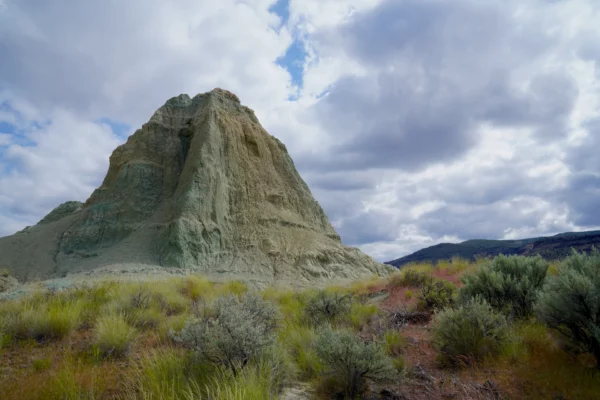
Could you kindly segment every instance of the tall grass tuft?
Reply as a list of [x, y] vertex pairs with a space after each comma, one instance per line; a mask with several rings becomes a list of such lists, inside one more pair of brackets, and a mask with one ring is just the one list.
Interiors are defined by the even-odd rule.
[[98, 318], [94, 330], [94, 344], [97, 348], [101, 356], [105, 358], [117, 358], [125, 356], [130, 350], [137, 333], [135, 329], [129, 325], [124, 317], [119, 314], [111, 314]]
[[16, 307], [6, 312], [3, 318], [4, 329], [7, 334], [17, 339], [33, 339], [37, 341], [43, 341], [66, 338], [69, 335], [79, 326], [85, 304], [82, 300], [70, 301], [63, 299], [50, 299], [45, 303], [38, 300], [33, 300], [29, 299], [18, 303], [15, 303]]

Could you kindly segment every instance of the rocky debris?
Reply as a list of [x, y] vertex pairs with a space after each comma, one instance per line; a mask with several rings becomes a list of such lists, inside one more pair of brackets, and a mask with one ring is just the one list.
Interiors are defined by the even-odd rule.
[[0, 271], [0, 293], [8, 291], [13, 289], [17, 287], [19, 283], [14, 277], [10, 276], [7, 272], [3, 271]]
[[314, 394], [310, 385], [305, 383], [297, 382], [291, 386], [285, 389], [284, 390], [281, 396], [281, 400], [308, 400], [314, 398]]
[[103, 268], [116, 268], [121, 265], [152, 266], [203, 273], [216, 279], [238, 279], [272, 284], [281, 282], [299, 285], [321, 280], [349, 280], [371, 275], [385, 275], [394, 268], [377, 263], [357, 249], [345, 247], [297, 171], [285, 145], [264, 130], [252, 110], [242, 105], [236, 95], [225, 90], [216, 89], [192, 98], [184, 94], [170, 99], [138, 130], [113, 152], [105, 179], [85, 203], [68, 202], [59, 206], [35, 226], [9, 237], [0, 238], [0, 263], [7, 265], [14, 275], [42, 278], [56, 277]]
[[425, 324], [429, 322], [431, 318], [430, 314], [426, 312], [416, 311], [409, 310], [407, 306], [401, 306], [396, 309], [392, 311], [388, 312], [388, 318], [390, 326], [399, 329], [406, 326], [410, 324]]

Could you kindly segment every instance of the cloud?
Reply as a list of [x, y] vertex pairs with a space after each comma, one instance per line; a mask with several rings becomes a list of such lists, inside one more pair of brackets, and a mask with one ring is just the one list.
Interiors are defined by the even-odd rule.
[[[305, 120], [318, 127], [319, 149], [298, 154], [298, 161], [328, 214], [335, 215], [336, 226], [344, 239], [386, 260], [443, 240], [463, 240], [473, 238], [510, 238], [541, 235], [596, 227], [599, 222], [590, 216], [597, 183], [588, 176], [576, 182], [570, 154], [582, 163], [581, 151], [595, 146], [588, 138], [582, 146], [572, 145], [578, 136], [590, 137], [588, 122], [596, 115], [600, 96], [598, 88], [597, 45], [600, 32], [594, 21], [599, 15], [600, 7], [592, 1], [551, 2], [537, 1], [513, 2], [411, 0], [371, 2], [342, 1], [336, 13], [311, 19], [314, 2], [308, 1], [296, 6], [297, 20], [305, 23], [309, 46], [314, 55], [305, 66], [305, 96], [323, 95], [309, 107]], [[347, 176], [329, 183], [327, 176]], [[336, 23], [325, 23], [325, 17], [332, 17]], [[589, 166], [597, 174], [600, 165]]]
[[478, 238], [517, 238], [599, 227], [600, 221], [595, 210], [600, 189], [600, 164], [595, 154], [600, 142], [600, 26], [600, 4], [591, 0], [552, 1], [410, 0], [256, 0], [211, 2], [202, 0], [67, 3], [63, 0], [45, 3], [6, 0], [0, 14], [0, 125], [0, 146], [0, 235], [34, 222], [63, 200], [85, 199], [104, 176], [110, 151], [132, 130], [140, 126], [167, 99], [182, 92], [193, 94], [220, 86], [232, 90], [255, 111], [267, 130], [284, 141], [305, 180], [345, 241], [382, 260], [396, 258], [434, 243]]
[[3, 56], [0, 72], [0, 85], [27, 99], [35, 99], [36, 104], [46, 112], [56, 105], [72, 110], [81, 116], [106, 117], [138, 126], [167, 99], [181, 93], [194, 94], [222, 86], [230, 89], [262, 112], [272, 105], [271, 97], [285, 101], [291, 89], [291, 78], [285, 69], [274, 62], [292, 42], [287, 29], [275, 30], [279, 18], [267, 10], [274, 1], [259, 0], [243, 2], [230, 0], [217, 2], [190, 0], [170, 2], [160, 0], [119, 2], [115, 1], [69, 2], [60, 0], [41, 4], [36, 1], [9, 2], [0, 16], [0, 52]]
[[83, 120], [69, 112], [59, 111], [50, 116], [50, 123], [38, 122], [38, 128], [30, 129], [22, 136], [5, 144], [0, 160], [0, 217], [4, 221], [0, 226], [0, 235], [12, 234], [16, 229], [37, 222], [40, 217], [65, 200], [75, 200], [84, 201], [99, 184], [108, 167], [108, 155], [122, 141], [112, 131], [108, 125], [95, 123]]
[[326, 96], [313, 107], [319, 121], [331, 134], [345, 138], [328, 149], [337, 157], [317, 160], [311, 164], [318, 168], [362, 169], [372, 167], [422, 168], [432, 162], [447, 162], [463, 155], [481, 139], [476, 129], [482, 124], [513, 127], [533, 127], [541, 137], [561, 137], [567, 133], [567, 121], [577, 96], [577, 87], [564, 70], [548, 71], [538, 67], [550, 51], [553, 38], [542, 26], [528, 25], [523, 21], [515, 20], [509, 7], [478, 2], [401, 1], [384, 3], [364, 13], [356, 13], [345, 23], [314, 34], [317, 52], [336, 53], [359, 62], [365, 72], [341, 77], [331, 85]]

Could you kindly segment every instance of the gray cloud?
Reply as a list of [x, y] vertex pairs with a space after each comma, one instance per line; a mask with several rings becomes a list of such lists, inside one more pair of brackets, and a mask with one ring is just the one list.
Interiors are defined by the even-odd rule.
[[[598, 195], [597, 180], [600, 164], [591, 154], [600, 144], [588, 138], [584, 146], [574, 148], [564, 158], [572, 129], [582, 122], [572, 120], [582, 88], [589, 91], [572, 73], [572, 62], [596, 60], [600, 33], [574, 17], [577, 13], [568, 7], [591, 7], [591, 2], [507, 2], [406, 0], [384, 1], [366, 11], [354, 13], [345, 23], [312, 32], [311, 41], [317, 55], [325, 60], [337, 59], [353, 65], [328, 87], [326, 94], [311, 110], [316, 121], [332, 139], [326, 151], [301, 155], [300, 165], [314, 177], [321, 173], [353, 176], [368, 171], [374, 188], [361, 191], [322, 179], [317, 194], [328, 214], [334, 214], [343, 239], [352, 244], [361, 244], [383, 259], [401, 256], [393, 250], [404, 252], [451, 237], [457, 239], [535, 236], [600, 225], [598, 217], [592, 216]], [[584, 163], [586, 174], [577, 172]], [[495, 139], [486, 137], [495, 129]], [[405, 178], [393, 179], [394, 172]], [[590, 133], [595, 127], [583, 125]], [[506, 140], [499, 132], [507, 130]]]
[[314, 107], [320, 122], [335, 135], [346, 139], [331, 148], [333, 158], [312, 163], [315, 168], [361, 169], [372, 167], [395, 167], [407, 170], [419, 169], [433, 162], [446, 162], [457, 158], [475, 145], [479, 138], [475, 129], [485, 122], [499, 127], [532, 127], [542, 137], [560, 137], [566, 133], [566, 120], [572, 109], [578, 93], [574, 83], [564, 72], [539, 72], [524, 83], [512, 72], [525, 63], [530, 63], [543, 55], [551, 46], [552, 38], [543, 28], [522, 26], [512, 19], [511, 8], [470, 1], [449, 2], [412, 0], [395, 2], [385, 2], [371, 11], [357, 15], [342, 27], [316, 34], [317, 48], [329, 52], [341, 51], [353, 60], [359, 60], [368, 71], [365, 75], [343, 77], [332, 85], [327, 95]]
[[600, 157], [598, 157], [598, 152], [600, 148], [600, 118], [593, 120], [586, 124], [588, 136], [584, 138], [582, 143], [575, 147], [571, 148], [567, 155], [567, 160], [572, 172], [569, 179], [567, 188], [558, 195], [559, 199], [569, 205], [573, 221], [577, 224], [585, 226], [600, 226]]

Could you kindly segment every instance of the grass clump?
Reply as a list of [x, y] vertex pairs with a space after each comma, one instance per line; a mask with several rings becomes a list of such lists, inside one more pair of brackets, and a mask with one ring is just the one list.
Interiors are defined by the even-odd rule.
[[423, 284], [422, 288], [419, 294], [419, 308], [426, 310], [439, 310], [454, 305], [457, 297], [458, 291], [454, 284], [445, 280], [433, 279], [435, 280], [430, 280]]
[[281, 360], [276, 357], [263, 357], [252, 364], [236, 375], [231, 374], [231, 371], [224, 369], [217, 370], [217, 373], [211, 376], [208, 382], [203, 386], [194, 382], [191, 384], [187, 394], [184, 398], [185, 400], [208, 399], [249, 400], [256, 400], [273, 399], [277, 398], [286, 381], [286, 374], [285, 367], [280, 364]]
[[508, 329], [506, 317], [492, 308], [484, 299], [476, 297], [457, 307], [446, 309], [436, 314], [436, 319], [433, 329], [435, 341], [440, 353], [440, 360], [444, 365], [461, 366], [472, 365], [473, 363], [481, 361], [488, 357], [498, 354], [506, 342]]
[[206, 361], [223, 366], [232, 371], [235, 377], [253, 359], [258, 357], [276, 342], [276, 329], [279, 316], [276, 308], [273, 303], [265, 300], [255, 294], [247, 294], [239, 298], [234, 295], [224, 296], [216, 300], [211, 317], [189, 319], [179, 334], [174, 334], [173, 339], [192, 349]]
[[39, 372], [47, 370], [51, 367], [52, 363], [52, 360], [48, 358], [38, 358], [34, 360], [33, 359], [32, 366], [34, 370], [34, 371]]
[[84, 306], [84, 303], [80, 301], [70, 301], [63, 299], [50, 299], [45, 302], [38, 300], [29, 299], [15, 304], [17, 306], [7, 310], [3, 318], [4, 322], [4, 329], [5, 333], [17, 339], [31, 339], [41, 342], [65, 338], [69, 335], [79, 326]]
[[98, 350], [100, 356], [104, 358], [117, 358], [126, 356], [131, 349], [134, 340], [137, 334], [136, 329], [129, 325], [127, 321], [123, 315], [116, 313], [100, 317], [96, 322], [93, 333], [94, 337], [93, 342]]
[[399, 331], [395, 330], [389, 330], [384, 333], [383, 337], [385, 348], [388, 354], [392, 356], [397, 356], [401, 354], [406, 345], [406, 339], [401, 335]]
[[169, 316], [178, 315], [185, 313], [191, 303], [180, 291], [177, 284], [173, 282], [162, 283], [160, 282], [152, 282], [150, 283], [121, 285], [115, 286], [112, 295], [112, 300], [103, 310], [110, 314], [120, 313], [126, 320], [129, 324], [141, 329], [153, 329], [160, 325], [163, 320]]
[[219, 294], [224, 295], [231, 294], [240, 297], [249, 291], [248, 286], [244, 282], [240, 281], [229, 281], [219, 286], [218, 290]]
[[464, 275], [462, 279], [464, 286], [461, 290], [461, 298], [466, 299], [480, 296], [495, 309], [517, 318], [527, 317], [532, 314], [535, 301], [544, 282], [549, 264], [540, 257], [510, 256], [501, 255], [484, 264], [474, 273]]
[[541, 293], [536, 307], [537, 315], [540, 320], [558, 332], [567, 339], [570, 349], [576, 352], [586, 352], [591, 354], [595, 357], [598, 369], [600, 369], [600, 252], [595, 249], [591, 254], [575, 253], [564, 261], [558, 270], [558, 275], [548, 280]]
[[331, 329], [325, 329], [319, 335], [316, 346], [316, 352], [324, 364], [326, 374], [330, 376], [328, 383], [334, 395], [342, 395], [346, 398], [353, 399], [363, 393], [368, 381], [380, 382], [396, 377], [396, 369], [390, 357], [387, 356], [384, 347], [375, 342], [369, 343], [364, 343], [350, 331], [335, 331]]
[[323, 370], [323, 365], [316, 353], [315, 346], [316, 340], [318, 335], [316, 331], [312, 326], [288, 324], [279, 334], [279, 342], [288, 352], [293, 359], [296, 365], [299, 379], [305, 380], [309, 380], [321, 374]]
[[125, 398], [128, 400], [139, 399], [174, 400], [182, 398], [188, 392], [189, 386], [189, 358], [179, 350], [169, 348], [150, 351], [144, 354], [138, 362], [129, 377], [125, 392], [126, 392]]
[[357, 301], [353, 301], [350, 309], [349, 316], [349, 320], [352, 326], [356, 330], [360, 330], [368, 325], [373, 319], [382, 314], [381, 309], [375, 304], [367, 304]]
[[214, 285], [205, 277], [196, 275], [192, 275], [187, 277], [180, 283], [179, 288], [180, 292], [192, 301], [196, 302], [202, 299], [206, 299], [211, 298], [214, 294]]

